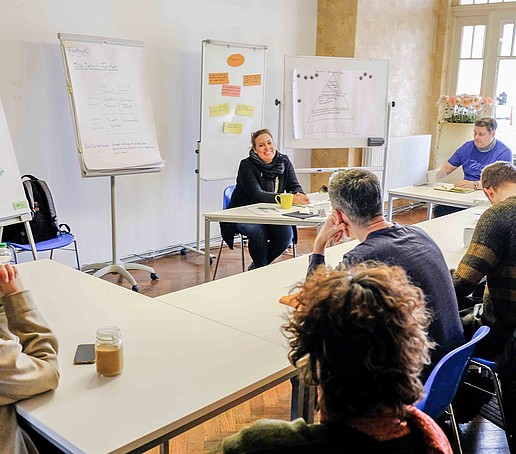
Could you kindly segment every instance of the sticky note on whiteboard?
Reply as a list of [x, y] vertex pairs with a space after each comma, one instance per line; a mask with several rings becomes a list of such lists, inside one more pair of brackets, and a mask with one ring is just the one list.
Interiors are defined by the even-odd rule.
[[241, 90], [241, 86], [233, 85], [222, 85], [222, 96], [240, 97]]
[[238, 134], [242, 134], [242, 123], [232, 122], [224, 122], [223, 125], [223, 132], [226, 133]]
[[14, 209], [16, 210], [28, 208], [28, 204], [26, 200], [22, 200], [24, 201], [20, 201], [14, 202], [12, 204]]
[[209, 73], [209, 84], [211, 85], [224, 84], [228, 84], [229, 82], [229, 76], [227, 72], [222, 72], [224, 73]]
[[229, 103], [225, 103], [221, 104], [213, 105], [209, 106], [210, 114], [211, 117], [225, 115], [230, 113], [230, 107]]
[[243, 85], [246, 86], [252, 86], [261, 85], [261, 74], [251, 74], [247, 75], [243, 75]]
[[254, 106], [242, 104], [237, 104], [236, 107], [236, 114], [251, 117], [255, 116], [254, 115]]

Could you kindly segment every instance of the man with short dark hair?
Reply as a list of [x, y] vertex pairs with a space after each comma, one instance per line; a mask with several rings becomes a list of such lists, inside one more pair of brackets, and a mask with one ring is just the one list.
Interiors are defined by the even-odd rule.
[[427, 307], [432, 313], [433, 319], [429, 329], [430, 338], [438, 344], [431, 356], [432, 364], [424, 370], [424, 379], [431, 369], [445, 354], [464, 343], [463, 331], [458, 311], [458, 306], [449, 271], [442, 254], [435, 242], [422, 230], [413, 226], [403, 226], [387, 222], [383, 215], [382, 191], [380, 183], [373, 173], [363, 169], [352, 169], [341, 173], [332, 179], [329, 189], [329, 194], [333, 212], [316, 237], [312, 254], [310, 258], [309, 273], [316, 267], [325, 263], [324, 256], [325, 247], [329, 240], [339, 241], [343, 235], [349, 237], [354, 235], [361, 243], [344, 255], [342, 263], [344, 265], [370, 260], [374, 260], [402, 267], [410, 277], [413, 283], [421, 288], [426, 296]]
[[489, 348], [486, 349], [487, 341], [478, 345], [483, 353], [492, 359], [503, 351], [506, 343], [516, 328], [516, 166], [507, 162], [497, 162], [483, 168], [482, 183], [484, 192], [493, 206], [482, 214], [475, 228], [471, 242], [466, 253], [453, 274], [453, 282], [457, 296], [468, 296], [485, 276], [487, 283], [483, 297], [483, 307], [481, 317], [482, 323], [490, 326], [491, 330], [485, 341], [489, 340]]
[[516, 452], [516, 276], [516, 166], [507, 162], [496, 162], [485, 167], [481, 175], [483, 190], [493, 206], [483, 213], [477, 224], [469, 247], [453, 275], [453, 283], [458, 297], [468, 296], [485, 277], [487, 282], [485, 287], [479, 319], [469, 315], [464, 318], [465, 328], [469, 338], [478, 324], [485, 324], [491, 328], [489, 335], [479, 343], [476, 349], [477, 355], [497, 362], [503, 394], [502, 401], [506, 419], [506, 430], [511, 448], [511, 452]]
[[[512, 152], [505, 144], [495, 138], [497, 123], [495, 119], [490, 117], [484, 117], [475, 122], [474, 127], [474, 140], [465, 142], [437, 171], [436, 178], [439, 179], [448, 175], [461, 166], [464, 173], [464, 179], [456, 183], [455, 186], [463, 188], [475, 189], [482, 189], [482, 185], [480, 177], [482, 170], [485, 166], [498, 161], [503, 161], [512, 162], [513, 159]], [[462, 210], [462, 208], [437, 205], [434, 210], [435, 218], [458, 211]]]

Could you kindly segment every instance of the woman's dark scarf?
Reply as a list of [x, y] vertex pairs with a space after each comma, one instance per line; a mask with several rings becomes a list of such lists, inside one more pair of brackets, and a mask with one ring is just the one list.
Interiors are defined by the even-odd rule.
[[276, 150], [275, 156], [272, 161], [268, 164], [264, 163], [261, 159], [253, 149], [249, 150], [249, 155], [252, 160], [253, 164], [257, 167], [265, 178], [265, 182], [267, 186], [271, 185], [270, 189], [269, 186], [263, 189], [270, 192], [274, 192], [274, 181], [278, 176], [283, 174], [285, 170], [284, 156]]

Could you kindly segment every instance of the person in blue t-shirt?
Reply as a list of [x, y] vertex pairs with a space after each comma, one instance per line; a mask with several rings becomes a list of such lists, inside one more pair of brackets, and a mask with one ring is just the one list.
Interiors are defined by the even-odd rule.
[[[451, 156], [449, 160], [438, 169], [436, 176], [437, 180], [443, 178], [451, 173], [461, 165], [464, 173], [464, 179], [454, 183], [456, 187], [475, 189], [482, 189], [480, 177], [482, 171], [484, 167], [497, 161], [501, 161], [512, 162], [513, 158], [512, 151], [504, 144], [495, 138], [497, 123], [495, 118], [485, 117], [475, 122], [474, 128], [474, 140], [465, 143]], [[463, 210], [461, 208], [436, 205], [433, 216], [438, 217], [458, 211]]]

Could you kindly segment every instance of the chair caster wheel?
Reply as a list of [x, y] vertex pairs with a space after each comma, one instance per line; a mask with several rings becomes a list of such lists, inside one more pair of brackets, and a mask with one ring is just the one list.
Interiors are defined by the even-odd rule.
[[212, 265], [215, 260], [215, 256], [210, 256], [210, 265]]
[[188, 251], [186, 248], [182, 248], [180, 251], [180, 255], [185, 256], [187, 255]]
[[139, 285], [135, 284], [137, 285], [133, 285], [131, 289], [136, 292], [139, 292]]
[[150, 274], [151, 280], [158, 280], [159, 278], [159, 277], [156, 273], [152, 273]]

